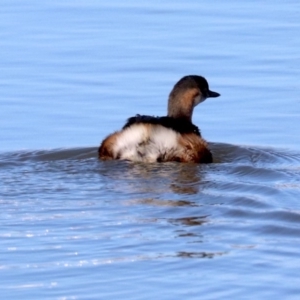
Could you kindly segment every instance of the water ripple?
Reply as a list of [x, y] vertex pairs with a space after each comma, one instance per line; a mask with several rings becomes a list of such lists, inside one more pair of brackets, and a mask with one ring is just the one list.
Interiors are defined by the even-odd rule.
[[[95, 268], [110, 266], [114, 271], [126, 265], [151, 264], [164, 261], [167, 265], [174, 261], [184, 265], [183, 269], [197, 272], [200, 262], [211, 261], [221, 264], [240, 267], [248, 257], [264, 257], [267, 262], [270, 255], [277, 256], [297, 257], [300, 216], [299, 186], [300, 178], [300, 153], [274, 149], [215, 143], [211, 145], [216, 162], [209, 165], [170, 163], [143, 164], [120, 161], [98, 161], [96, 147], [84, 148], [10, 152], [0, 154], [0, 199], [2, 220], [0, 234], [2, 248], [0, 255], [3, 259], [0, 268], [7, 275], [2, 287], [18, 290], [59, 287], [59, 282], [73, 274], [95, 274]], [[46, 274], [62, 274], [56, 280], [44, 281], [33, 280], [40, 271]], [[14, 286], [16, 272], [20, 277], [24, 272], [34, 277]], [[277, 265], [269, 261], [268, 267], [279, 271]], [[201, 268], [205, 268], [205, 264], [201, 262]], [[171, 264], [167, 270], [172, 270]]]

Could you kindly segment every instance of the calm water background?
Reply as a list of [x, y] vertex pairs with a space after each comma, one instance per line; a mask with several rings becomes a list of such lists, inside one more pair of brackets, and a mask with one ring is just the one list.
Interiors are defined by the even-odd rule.
[[[245, 3], [236, 0], [211, 2], [197, 1], [94, 1], [33, 1], [1, 0], [0, 21], [0, 240], [0, 279], [1, 295], [6, 299], [183, 299], [265, 299], [271, 297], [279, 299], [300, 299], [300, 269], [300, 136], [299, 132], [300, 98], [299, 80], [300, 76], [300, 1], [253, 1]], [[188, 74], [204, 75], [209, 81], [211, 89], [221, 93], [221, 97], [204, 102], [196, 108], [193, 120], [201, 129], [203, 135], [210, 143], [215, 159], [215, 164], [204, 166], [185, 164], [133, 164], [125, 162], [99, 162], [96, 157], [97, 146], [107, 134], [121, 127], [127, 118], [137, 113], [165, 115], [168, 93], [177, 79]]]

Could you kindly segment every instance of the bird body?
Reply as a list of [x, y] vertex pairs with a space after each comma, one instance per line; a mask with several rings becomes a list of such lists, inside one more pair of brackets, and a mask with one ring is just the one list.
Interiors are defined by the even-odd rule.
[[209, 97], [219, 97], [218, 93], [210, 91], [206, 79], [196, 75], [184, 76], [180, 81], [176, 83], [169, 96], [168, 109], [168, 115], [163, 117], [156, 117], [141, 115], [129, 118], [127, 122], [121, 130], [111, 134], [103, 140], [99, 148], [99, 158], [104, 160], [115, 159], [152, 163], [153, 162], [165, 162], [169, 161], [203, 163], [209, 163], [213, 161], [212, 155], [205, 140], [201, 136], [199, 129], [192, 122], [192, 114], [195, 106]]

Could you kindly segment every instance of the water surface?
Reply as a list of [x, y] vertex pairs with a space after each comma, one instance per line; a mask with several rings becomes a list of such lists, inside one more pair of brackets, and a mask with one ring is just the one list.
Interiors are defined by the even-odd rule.
[[1, 288], [4, 294], [12, 297], [73, 298], [91, 299], [128, 297], [135, 299], [158, 297], [170, 299], [180, 296], [197, 300], [202, 293], [206, 299], [224, 298], [230, 295], [236, 298], [247, 298], [247, 291], [251, 291], [251, 297], [296, 297], [299, 292], [298, 268], [300, 209], [299, 199], [300, 177], [300, 154], [264, 148], [243, 147], [217, 143], [210, 144], [217, 163], [209, 165], [171, 163], [161, 164], [146, 164], [112, 161], [101, 162], [96, 159], [96, 148], [89, 148], [43, 151], [6, 153], [1, 156], [0, 177], [3, 187], [1, 194], [2, 222], [0, 233], [2, 242], [1, 261]]
[[[299, 90], [300, 7], [298, 1], [253, 1], [247, 4], [236, 1], [210, 3], [192, 0], [182, 2], [136, 1], [122, 2], [68, 1], [2, 0], [0, 15], [0, 203], [1, 207], [0, 220], [0, 285], [4, 299], [180, 299], [233, 299], [299, 298], [300, 161], [300, 137], [297, 126], [300, 113]], [[165, 115], [168, 94], [176, 80], [187, 74], [205, 75], [212, 89], [222, 94], [220, 98], [208, 100], [195, 109], [193, 120], [209, 143], [214, 155], [214, 163], [209, 165], [168, 163], [164, 164], [141, 164], [113, 161], [102, 162], [97, 159], [97, 146], [106, 135], [120, 128], [128, 117], [136, 114]]]

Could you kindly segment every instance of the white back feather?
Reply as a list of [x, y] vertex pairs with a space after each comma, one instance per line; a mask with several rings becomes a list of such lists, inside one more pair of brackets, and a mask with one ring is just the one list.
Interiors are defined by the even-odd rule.
[[135, 124], [123, 130], [117, 138], [113, 150], [115, 158], [118, 156], [122, 159], [137, 161], [150, 162], [156, 162], [158, 158], [166, 153], [171, 153], [178, 150], [178, 135], [180, 135], [171, 129], [164, 127], [160, 125], [154, 125], [146, 126], [143, 124]]

